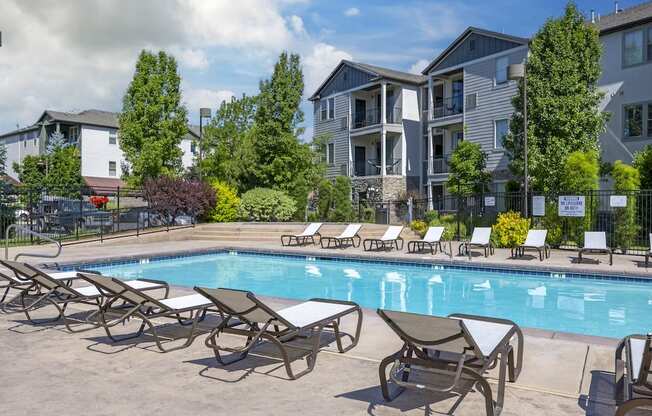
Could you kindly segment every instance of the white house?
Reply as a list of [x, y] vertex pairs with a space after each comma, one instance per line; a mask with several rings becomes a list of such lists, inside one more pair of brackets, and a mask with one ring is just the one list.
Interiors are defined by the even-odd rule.
[[[122, 166], [125, 161], [123, 153], [119, 146], [119, 132], [118, 113], [90, 109], [76, 113], [70, 113], [46, 110], [33, 125], [0, 135], [0, 141], [6, 146], [7, 152], [6, 174], [15, 180], [19, 178], [13, 167], [14, 163], [21, 163], [25, 156], [43, 154], [47, 145], [47, 140], [51, 134], [57, 131], [62, 133], [67, 142], [74, 144], [80, 149], [81, 159], [81, 173], [86, 183], [90, 186], [115, 187], [123, 185], [120, 179], [122, 172]], [[189, 126], [189, 132], [183, 139], [180, 145], [183, 151], [182, 163], [185, 170], [193, 165], [194, 157], [194, 143], [199, 137], [199, 129], [195, 126]]]

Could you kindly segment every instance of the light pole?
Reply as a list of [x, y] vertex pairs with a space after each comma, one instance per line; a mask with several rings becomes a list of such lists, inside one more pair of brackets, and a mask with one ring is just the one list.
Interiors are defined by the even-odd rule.
[[199, 121], [200, 124], [199, 137], [198, 164], [197, 163], [198, 170], [198, 174], [200, 180], [202, 177], [201, 173], [202, 151], [203, 126], [203, 118], [211, 118], [211, 108], [200, 108], [199, 110], [200, 114]]
[[528, 125], [527, 112], [527, 76], [525, 63], [520, 64], [513, 64], [508, 66], [508, 78], [511, 80], [516, 80], [523, 79], [523, 116], [524, 128], [523, 133], [524, 153], [524, 192], [525, 196], [524, 201], [524, 216], [528, 219], [528, 181], [528, 152], [527, 129]]

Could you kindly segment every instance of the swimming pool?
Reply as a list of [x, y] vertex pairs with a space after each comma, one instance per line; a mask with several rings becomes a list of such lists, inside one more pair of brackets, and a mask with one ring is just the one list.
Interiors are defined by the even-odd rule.
[[188, 286], [224, 287], [249, 290], [260, 295], [302, 300], [314, 297], [322, 297], [354, 301], [367, 308], [382, 308], [443, 316], [452, 313], [469, 313], [510, 319], [525, 327], [609, 337], [620, 337], [633, 333], [648, 333], [652, 328], [652, 281], [592, 278], [588, 276], [569, 277], [562, 274], [400, 263], [387, 263], [362, 260], [330, 259], [250, 253], [218, 252], [172, 258], [134, 261], [117, 264], [83, 265], [107, 275], [123, 278], [151, 278], [164, 280], [173, 285]]

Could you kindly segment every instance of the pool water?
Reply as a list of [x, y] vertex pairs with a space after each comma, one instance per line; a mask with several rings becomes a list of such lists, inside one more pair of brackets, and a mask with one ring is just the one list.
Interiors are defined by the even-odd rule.
[[607, 337], [620, 337], [634, 333], [646, 333], [652, 331], [652, 282], [600, 279], [584, 277], [569, 277], [548, 273], [543, 274], [458, 268], [446, 266], [432, 266], [310, 258], [247, 253], [224, 252], [160, 260], [144, 261], [128, 264], [96, 266], [90, 267], [107, 275], [128, 279], [149, 278], [164, 280], [173, 285], [188, 286], [223, 287], [248, 290], [260, 295], [302, 300], [319, 297], [354, 301], [366, 308], [380, 308], [443, 316], [453, 313], [476, 314], [511, 319], [521, 326]]

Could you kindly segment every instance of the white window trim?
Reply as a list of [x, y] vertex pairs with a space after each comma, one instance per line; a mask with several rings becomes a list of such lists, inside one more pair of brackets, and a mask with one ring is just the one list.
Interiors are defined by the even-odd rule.
[[[622, 68], [629, 68], [650, 63], [652, 58], [647, 56], [648, 34], [648, 26], [644, 26], [633, 29], [623, 33], [622, 37], [621, 46], [621, 53], [622, 55], [621, 60], [622, 64]], [[625, 62], [626, 56], [626, 36], [637, 32], [641, 32], [642, 39], [641, 56], [641, 62], [633, 63], [629, 64]]]
[[[509, 79], [508, 75], [509, 59], [509, 55], [505, 55], [503, 56], [497, 57], [494, 61], [494, 86], [502, 86], [508, 84], [510, 80]], [[505, 68], [505, 81], [498, 82], [498, 62], [503, 59], [507, 61], [507, 65]]]
[[[319, 110], [319, 120], [322, 121], [326, 121], [328, 118], [328, 102], [327, 104], [328, 99], [326, 98], [321, 100], [320, 99]], [[324, 119], [323, 106], [327, 107], [326, 108], [326, 116]]]
[[[117, 162], [115, 161], [109, 161], [108, 164], [108, 176], [111, 177], [117, 177], [118, 170], [117, 167]], [[112, 162], [115, 166], [115, 174], [112, 175], [111, 172], [112, 171], [111, 166]]]
[[[327, 98], [327, 119], [329, 120], [333, 120], [335, 117], [335, 97], [329, 97], [331, 98]], [[330, 103], [331, 101], [331, 99], [333, 104], [331, 109]]]
[[497, 151], [505, 151], [504, 144], [500, 147], [497, 146], [498, 142], [497, 129], [498, 122], [505, 121], [507, 124], [507, 135], [509, 132], [509, 118], [497, 118], [499, 119], [494, 119], [493, 123], [494, 125], [494, 144], [493, 149]]

